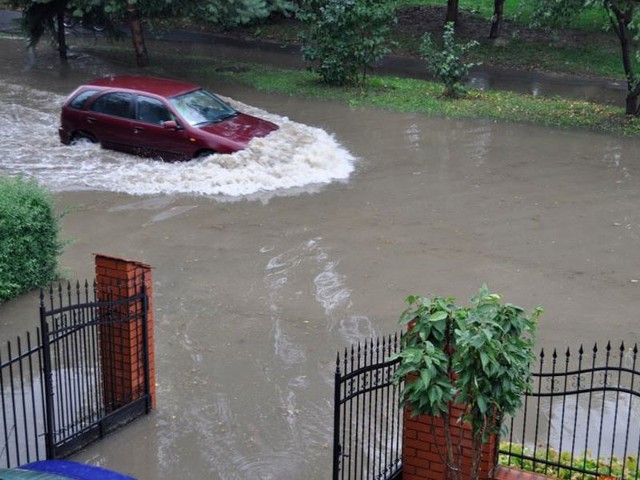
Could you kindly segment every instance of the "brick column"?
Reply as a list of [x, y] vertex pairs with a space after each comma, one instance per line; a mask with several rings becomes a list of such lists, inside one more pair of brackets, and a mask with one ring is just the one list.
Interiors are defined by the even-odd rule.
[[145, 333], [142, 326], [142, 316], [144, 305], [142, 299], [127, 301], [141, 292], [143, 284], [147, 295], [147, 317], [146, 340], [147, 347], [149, 392], [151, 397], [151, 408], [155, 408], [156, 399], [155, 388], [154, 334], [151, 267], [140, 262], [99, 254], [95, 254], [96, 292], [99, 301], [123, 301], [112, 308], [106, 308], [102, 313], [103, 321], [98, 328], [105, 408], [108, 413], [145, 395], [145, 380], [144, 347]]
[[[403, 444], [403, 480], [446, 480], [446, 466], [441, 457], [446, 458], [446, 444], [444, 430], [444, 422], [442, 418], [423, 415], [412, 417], [409, 407], [405, 408], [404, 417]], [[457, 420], [462, 412], [462, 408], [453, 406], [450, 419], [452, 437], [455, 443], [462, 432], [462, 479], [469, 479], [471, 473], [472, 451], [472, 443], [471, 426], [467, 423], [458, 423]], [[493, 479], [495, 474], [494, 469], [497, 463], [497, 440], [496, 435], [491, 435], [488, 442], [484, 443], [479, 472], [479, 478], [484, 480]]]

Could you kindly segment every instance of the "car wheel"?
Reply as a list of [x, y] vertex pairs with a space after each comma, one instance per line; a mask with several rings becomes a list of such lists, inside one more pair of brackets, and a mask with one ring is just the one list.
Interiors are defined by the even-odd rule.
[[206, 158], [211, 155], [214, 155], [216, 152], [213, 150], [204, 150], [199, 152], [195, 155], [194, 159], [198, 160], [202, 160]]
[[77, 132], [72, 136], [71, 143], [73, 145], [81, 143], [96, 143], [97, 141], [94, 136], [85, 132]]

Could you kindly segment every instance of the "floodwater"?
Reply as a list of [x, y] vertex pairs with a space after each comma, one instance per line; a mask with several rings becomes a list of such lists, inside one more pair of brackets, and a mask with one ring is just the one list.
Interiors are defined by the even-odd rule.
[[[89, 147], [59, 146], [56, 135], [60, 101], [80, 82], [101, 74], [130, 73], [126, 67], [83, 56], [65, 70], [45, 48], [27, 70], [21, 41], [0, 38], [0, 173], [31, 175], [50, 186], [59, 210], [71, 210], [62, 220], [63, 237], [71, 241], [60, 261], [68, 279], [93, 278], [93, 252], [121, 256], [153, 265], [158, 406], [152, 414], [80, 453], [76, 459], [123, 470], [144, 480], [193, 479], [321, 479], [330, 478], [332, 430], [332, 384], [336, 352], [358, 341], [398, 331], [397, 319], [409, 294], [452, 295], [464, 304], [485, 282], [507, 300], [529, 309], [540, 305], [546, 310], [539, 324], [538, 346], [559, 349], [608, 340], [634, 342], [640, 337], [640, 184], [640, 141], [590, 133], [484, 121], [457, 121], [367, 109], [261, 93], [227, 83], [207, 84], [215, 91], [286, 126], [279, 135], [235, 156], [210, 158], [195, 164], [162, 164]], [[37, 296], [34, 292], [0, 307], [1, 338], [11, 339], [38, 323]]]

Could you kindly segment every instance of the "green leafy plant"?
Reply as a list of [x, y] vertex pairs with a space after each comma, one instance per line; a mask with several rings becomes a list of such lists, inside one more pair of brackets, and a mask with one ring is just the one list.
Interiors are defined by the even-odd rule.
[[452, 479], [461, 479], [462, 455], [461, 451], [462, 429], [458, 429], [457, 437], [451, 425], [455, 409], [462, 412], [458, 421], [470, 424], [472, 435], [472, 453], [471, 478], [478, 478], [482, 445], [491, 433], [498, 433], [504, 416], [515, 413], [521, 404], [523, 394], [529, 389], [530, 365], [534, 358], [533, 350], [536, 322], [542, 311], [539, 307], [528, 314], [520, 307], [502, 303], [500, 296], [490, 293], [485, 285], [471, 300], [472, 307], [458, 307], [453, 298], [411, 296], [407, 298], [409, 306], [401, 316], [401, 324], [409, 326], [403, 338], [401, 351], [393, 356], [402, 360], [395, 374], [395, 381], [405, 380], [401, 401], [402, 405], [410, 407], [412, 415], [423, 414], [443, 418], [447, 451], [440, 453]]
[[58, 274], [58, 263], [57, 258], [62, 248], [62, 244], [58, 237], [59, 231], [58, 217], [55, 213], [48, 192], [34, 180], [25, 180], [21, 178], [0, 177], [0, 303], [16, 296], [21, 293], [43, 285], [56, 278]]
[[[559, 452], [551, 447], [537, 446], [534, 450], [521, 444], [505, 442], [501, 442], [500, 450], [504, 452], [511, 452], [511, 454], [500, 454], [498, 460], [499, 465], [509, 466], [563, 480], [570, 480], [578, 475], [574, 470], [559, 465], [583, 469], [594, 474], [579, 474], [585, 480], [596, 480], [604, 475], [619, 478], [638, 478], [640, 464], [638, 458], [634, 456], [629, 456], [623, 459], [615, 457], [609, 458], [594, 458], [589, 451], [576, 457], [569, 452]], [[597, 469], [598, 475], [595, 474]], [[529, 458], [521, 458], [525, 456]]]
[[442, 39], [442, 49], [437, 48], [430, 34], [424, 34], [420, 51], [421, 55], [428, 61], [427, 66], [427, 70], [438, 79], [445, 84], [444, 96], [453, 98], [457, 98], [466, 94], [466, 89], [463, 83], [463, 79], [467, 76], [470, 68], [479, 64], [475, 63], [465, 63], [462, 59], [463, 55], [471, 49], [479, 45], [477, 41], [471, 41], [463, 44], [455, 42], [454, 26], [452, 22], [445, 23]]
[[392, 2], [382, 2], [378, 0], [331, 0], [325, 1], [307, 0], [298, 15], [308, 26], [308, 30], [301, 35], [303, 59], [311, 64], [310, 69], [321, 76], [325, 83], [337, 85], [355, 85], [366, 86], [367, 74], [373, 64], [389, 52], [388, 39], [390, 26], [395, 19], [395, 9]]

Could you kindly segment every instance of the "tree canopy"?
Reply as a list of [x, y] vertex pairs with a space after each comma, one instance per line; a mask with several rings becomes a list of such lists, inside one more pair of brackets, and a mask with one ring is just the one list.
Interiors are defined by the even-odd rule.
[[275, 12], [288, 12], [294, 10], [294, 4], [289, 0], [165, 0], [161, 1], [153, 0], [13, 0], [12, 5], [23, 9], [23, 26], [30, 39], [30, 45], [35, 46], [47, 32], [52, 34], [62, 59], [66, 60], [66, 42], [64, 28], [64, 15], [75, 17], [89, 23], [95, 22], [99, 18], [101, 23], [113, 26], [128, 23], [138, 65], [143, 66], [149, 63], [145, 45], [142, 26], [142, 22], [170, 18], [196, 19], [200, 22], [227, 26], [243, 24], [266, 18]]
[[619, 41], [622, 62], [627, 83], [626, 111], [628, 115], [640, 116], [640, 106], [638, 102], [640, 94], [640, 74], [638, 73], [640, 53], [639, 49], [640, 33], [638, 27], [638, 22], [635, 16], [636, 11], [640, 5], [640, 0], [539, 0], [533, 17], [536, 22], [543, 25], [561, 26], [567, 24], [569, 20], [587, 8], [604, 8], [609, 20], [609, 26], [615, 33]]

